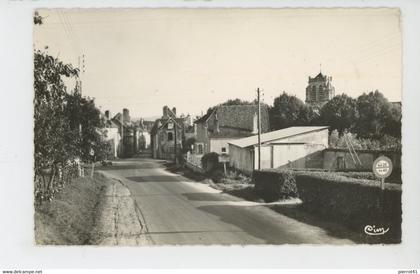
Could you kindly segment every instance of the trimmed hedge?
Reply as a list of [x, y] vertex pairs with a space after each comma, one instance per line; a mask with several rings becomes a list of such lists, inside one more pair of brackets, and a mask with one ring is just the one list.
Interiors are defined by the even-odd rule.
[[290, 170], [284, 169], [278, 170], [253, 171], [252, 179], [255, 185], [255, 189], [266, 202], [272, 202], [284, 198], [297, 197], [297, 190], [295, 177], [294, 173]]
[[[401, 204], [401, 184], [386, 184], [386, 188], [383, 192], [380, 187], [380, 182], [371, 180], [350, 178], [336, 173], [281, 170], [253, 171], [253, 181], [256, 189], [267, 202], [277, 200], [281, 198], [298, 196], [303, 202], [300, 208], [324, 219], [333, 221], [345, 225], [351, 229], [358, 232], [370, 242], [391, 242], [396, 243], [401, 241], [401, 223], [402, 219]], [[390, 228], [384, 236], [367, 236], [363, 229], [368, 225], [379, 227]]]
[[400, 185], [390, 184], [386, 184], [385, 191], [380, 190], [380, 182], [347, 178], [342, 176], [330, 176], [321, 173], [305, 174], [301, 173], [296, 176], [299, 196], [303, 203], [302, 208], [308, 211], [334, 221], [341, 223], [358, 232], [363, 235], [365, 225], [374, 225], [378, 227], [390, 228], [389, 232], [382, 237], [372, 236], [376, 237], [380, 240], [384, 237], [392, 242], [401, 242], [401, 223], [402, 219], [401, 202], [401, 189]]

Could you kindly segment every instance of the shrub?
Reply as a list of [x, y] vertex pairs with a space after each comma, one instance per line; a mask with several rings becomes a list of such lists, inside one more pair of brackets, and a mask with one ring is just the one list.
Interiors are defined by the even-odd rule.
[[217, 168], [219, 163], [219, 156], [217, 153], [213, 152], [203, 155], [203, 156], [201, 159], [202, 166], [203, 168], [206, 172], [210, 172]]
[[291, 170], [283, 169], [279, 170], [272, 170], [254, 171], [252, 177], [255, 187], [256, 191], [260, 193], [261, 197], [267, 202], [272, 202], [281, 199], [292, 197], [297, 197], [297, 189], [295, 175]]

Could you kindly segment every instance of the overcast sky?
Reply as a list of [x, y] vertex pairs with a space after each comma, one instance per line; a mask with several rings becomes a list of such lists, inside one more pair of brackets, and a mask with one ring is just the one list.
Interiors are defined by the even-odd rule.
[[230, 99], [238, 98], [249, 100], [255, 99], [257, 86], [264, 90], [264, 101], [270, 104], [283, 90], [305, 101], [305, 90], [309, 76], [315, 77], [320, 71], [332, 77], [337, 94], [345, 93], [353, 97], [378, 89], [391, 101], [401, 101], [401, 36], [398, 10], [394, 9], [124, 9], [91, 9], [73, 10], [40, 10], [40, 15], [46, 17], [43, 25], [34, 27], [34, 44], [36, 48], [50, 47], [47, 52], [77, 66], [77, 56], [84, 54], [86, 70], [83, 76], [83, 94], [94, 98], [103, 111], [109, 109], [113, 115], [126, 106], [133, 117], [147, 117], [161, 115], [163, 105], [175, 106], [179, 113], [201, 114], [209, 107]]

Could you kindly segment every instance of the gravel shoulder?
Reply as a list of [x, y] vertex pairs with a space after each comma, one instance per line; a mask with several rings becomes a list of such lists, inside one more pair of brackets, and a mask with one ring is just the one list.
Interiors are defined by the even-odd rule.
[[145, 234], [147, 228], [145, 227], [142, 215], [128, 189], [120, 180], [112, 178], [107, 178], [109, 183], [101, 196], [98, 207], [98, 213], [94, 228], [92, 232], [91, 243], [97, 245], [103, 245], [107, 246], [120, 245], [127, 246], [148, 245], [152, 244]]

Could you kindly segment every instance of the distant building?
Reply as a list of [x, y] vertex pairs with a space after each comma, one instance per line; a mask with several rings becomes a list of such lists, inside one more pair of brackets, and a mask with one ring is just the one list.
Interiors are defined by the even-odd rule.
[[151, 148], [151, 136], [150, 134], [154, 124], [154, 121], [146, 121], [142, 118], [138, 121], [137, 128], [138, 133], [137, 136], [137, 140], [138, 146], [137, 144], [138, 151], [147, 150]]
[[[261, 169], [274, 168], [322, 168], [322, 151], [328, 148], [328, 126], [297, 126], [261, 134]], [[258, 140], [257, 135], [245, 138], [238, 139], [229, 142], [229, 162], [230, 166], [243, 172], [249, 174], [254, 170], [258, 168]]]
[[315, 78], [309, 77], [308, 84], [306, 91], [306, 103], [317, 109], [321, 108], [324, 105], [335, 96], [335, 88], [331, 85], [332, 77], [324, 75], [320, 72]]
[[178, 154], [182, 147], [182, 141], [185, 137], [184, 132], [186, 120], [185, 118], [178, 118], [176, 114], [176, 108], [171, 109], [165, 105], [163, 108], [162, 118], [156, 120], [151, 131], [151, 140], [152, 154], [153, 158], [164, 159], [175, 159], [175, 147]]
[[108, 142], [110, 151], [109, 150], [108, 156], [107, 154], [108, 159], [114, 159], [118, 157], [119, 155], [120, 148], [121, 138], [119, 131], [119, 125], [114, 122], [110, 119], [110, 114], [109, 110], [106, 110], [104, 116], [104, 128], [100, 130], [103, 135], [104, 139], [104, 141]]
[[[196, 142], [193, 150], [193, 154], [198, 155], [202, 155], [211, 152], [215, 152], [219, 154], [229, 154], [229, 147], [228, 143], [233, 140], [254, 135], [258, 133], [257, 119], [258, 105], [231, 105], [229, 106], [217, 106], [214, 110], [195, 121], [196, 135]], [[263, 105], [261, 108], [261, 129], [263, 133], [269, 131], [269, 119], [267, 106]]]

